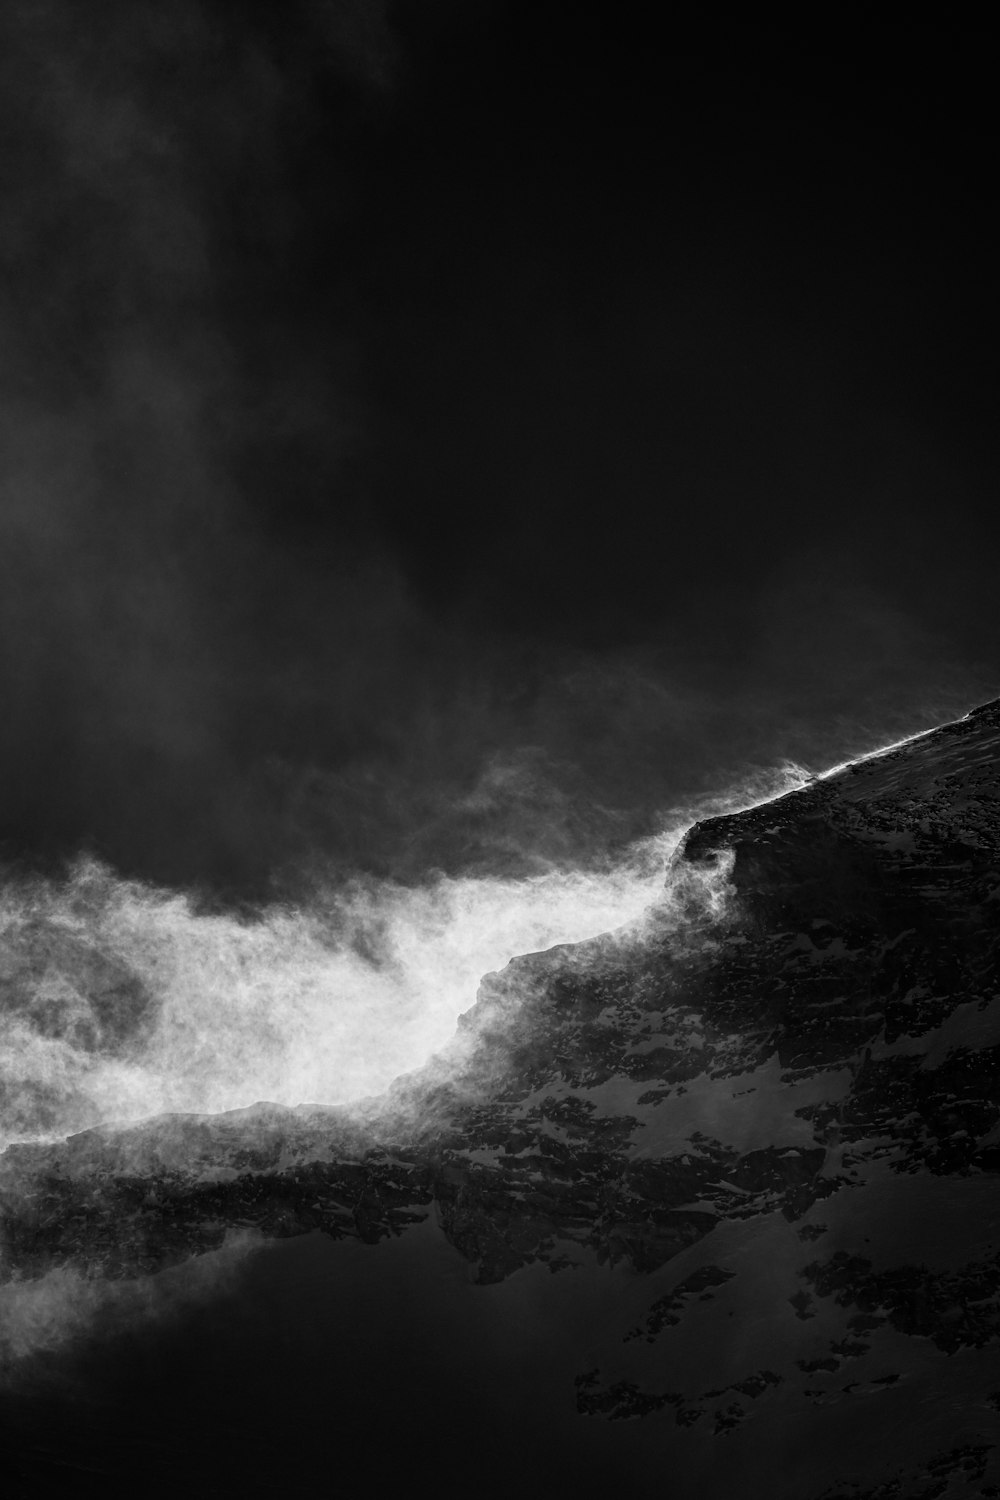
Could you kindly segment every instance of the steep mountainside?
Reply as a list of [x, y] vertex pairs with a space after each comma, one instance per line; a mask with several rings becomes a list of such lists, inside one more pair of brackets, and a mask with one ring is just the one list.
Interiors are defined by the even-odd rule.
[[125, 1128], [101, 1127], [54, 1146], [11, 1146], [1, 1158], [3, 1270], [22, 1286], [72, 1267], [90, 1279], [149, 1277], [226, 1244], [236, 1230], [282, 1239], [318, 1232], [337, 1241], [421, 1243], [431, 1233], [467, 1266], [462, 1298], [547, 1271], [542, 1300], [570, 1277], [605, 1310], [582, 1341], [565, 1336], [564, 1391], [580, 1430], [628, 1421], [629, 1438], [614, 1449], [623, 1478], [670, 1469], [680, 1490], [850, 1500], [1000, 1494], [1000, 702], [748, 811], [694, 825], [669, 872], [663, 905], [627, 931], [516, 960], [485, 980], [450, 1049], [379, 1099], [350, 1110], [261, 1106], [216, 1117], [167, 1117]]

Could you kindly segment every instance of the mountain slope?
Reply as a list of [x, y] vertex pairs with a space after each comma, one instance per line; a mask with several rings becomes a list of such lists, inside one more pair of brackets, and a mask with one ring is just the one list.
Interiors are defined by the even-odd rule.
[[795, 1497], [1000, 1494], [995, 1445], [1000, 1395], [1000, 906], [1000, 702], [955, 723], [830, 774], [776, 800], [692, 827], [669, 873], [662, 905], [624, 932], [518, 959], [485, 980], [450, 1049], [377, 1100], [349, 1109], [256, 1107], [217, 1117], [176, 1117], [88, 1131], [56, 1146], [11, 1146], [0, 1160], [4, 1270], [24, 1287], [71, 1268], [91, 1279], [148, 1277], [231, 1242], [234, 1231], [287, 1240], [317, 1231], [337, 1242], [421, 1244], [429, 1232], [467, 1267], [462, 1299], [548, 1273], [551, 1299], [566, 1276], [604, 1311], [584, 1337], [562, 1333], [565, 1394], [583, 1427], [632, 1421], [618, 1461], [639, 1476], [666, 1462], [683, 1486]]

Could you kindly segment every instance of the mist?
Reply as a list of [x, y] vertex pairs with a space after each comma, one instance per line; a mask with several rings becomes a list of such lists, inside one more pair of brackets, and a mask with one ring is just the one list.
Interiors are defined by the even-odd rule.
[[[461, 1063], [455, 1029], [476, 998], [480, 981], [518, 956], [590, 940], [595, 953], [635, 939], [647, 923], [680, 946], [706, 916], [718, 923], [728, 901], [728, 870], [722, 864], [694, 872], [673, 859], [694, 812], [690, 808], [601, 868], [551, 865], [526, 876], [439, 875], [418, 885], [359, 878], [297, 906], [272, 906], [247, 916], [197, 911], [185, 894], [123, 880], [106, 867], [81, 859], [65, 879], [8, 880], [0, 910], [0, 1103], [3, 1113], [2, 1142], [54, 1139], [103, 1123], [121, 1124], [163, 1113], [214, 1113], [259, 1103], [340, 1105], [361, 1102], [442, 1052], [444, 1069]], [[802, 768], [789, 766], [700, 805], [703, 814], [739, 808], [803, 784]]]
[[[482, 976], [515, 954], [613, 929], [659, 896], [668, 852], [695, 810], [781, 780], [788, 763], [812, 772], [953, 717], [997, 692], [992, 566], [975, 535], [989, 500], [973, 341], [948, 353], [932, 343], [906, 185], [873, 193], [887, 144], [874, 133], [869, 177], [825, 146], [807, 171], [764, 110], [738, 150], [732, 130], [741, 93], [735, 58], [679, 42], [666, 94], [623, 33], [593, 34], [585, 17], [551, 33], [517, 4], [217, 4], [54, 1], [5, 10], [0, 26], [4, 206], [0, 316], [0, 848], [4, 863], [6, 1095], [12, 1135], [67, 1132], [110, 1117], [233, 1108], [260, 1098], [333, 1102], [377, 1091], [446, 1042]], [[75, 962], [104, 996], [125, 988], [129, 1020], [73, 985]], [[720, 67], [735, 113], [717, 122], [709, 83]], [[964, 369], [962, 390], [942, 391], [944, 367]], [[873, 248], [865, 260], [848, 225], [862, 223]], [[926, 188], [945, 205], [944, 172]], [[786, 79], [787, 108], [807, 108]]]

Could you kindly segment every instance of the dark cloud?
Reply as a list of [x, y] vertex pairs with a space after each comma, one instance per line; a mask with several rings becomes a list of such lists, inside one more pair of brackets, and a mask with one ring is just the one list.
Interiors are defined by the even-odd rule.
[[[719, 42], [677, 34], [665, 52], [611, 8], [582, 8], [569, 26], [522, 5], [100, 3], [9, 7], [0, 20], [2, 149], [0, 515], [3, 832], [11, 858], [95, 848], [128, 871], [244, 892], [353, 867], [415, 878], [432, 866], [480, 868], [587, 858], [646, 829], [665, 805], [782, 755], [823, 763], [991, 695], [1000, 648], [989, 556], [981, 544], [991, 460], [988, 282], [971, 179], [984, 163], [974, 76], [963, 108], [942, 121], [872, 38], [879, 76], [848, 93], [802, 44], [798, 70], [741, 31]], [[968, 80], [939, 48], [937, 98]]]

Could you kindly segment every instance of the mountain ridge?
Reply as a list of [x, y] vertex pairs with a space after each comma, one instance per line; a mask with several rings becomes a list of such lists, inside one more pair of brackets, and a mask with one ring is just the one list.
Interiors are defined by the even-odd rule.
[[[744, 1449], [762, 1493], [834, 1496], [805, 1455], [791, 1490], [764, 1479], [763, 1434], [796, 1430], [843, 1468], [853, 1500], [887, 1462], [871, 1445], [867, 1401], [888, 1402], [897, 1435], [891, 1456], [912, 1486], [871, 1495], [997, 1494], [990, 1404], [1000, 1383], [1000, 974], [1000, 820], [1000, 700], [769, 801], [693, 825], [673, 858], [660, 904], [622, 931], [516, 958], [483, 981], [449, 1048], [376, 1100], [339, 1108], [258, 1106], [216, 1117], [175, 1117], [85, 1132], [57, 1146], [11, 1146], [0, 1160], [5, 1271], [31, 1281], [70, 1265], [95, 1278], [145, 1277], [221, 1247], [235, 1228], [280, 1241], [314, 1233], [375, 1246], [432, 1224], [481, 1293], [538, 1269], [582, 1279], [611, 1275], [632, 1310], [585, 1367], [566, 1372], [580, 1420], [650, 1423], [681, 1473], [699, 1474], [708, 1434]], [[977, 1432], [942, 1469], [950, 1430]], [[930, 1421], [924, 1408], [940, 1386], [953, 1406]]]

